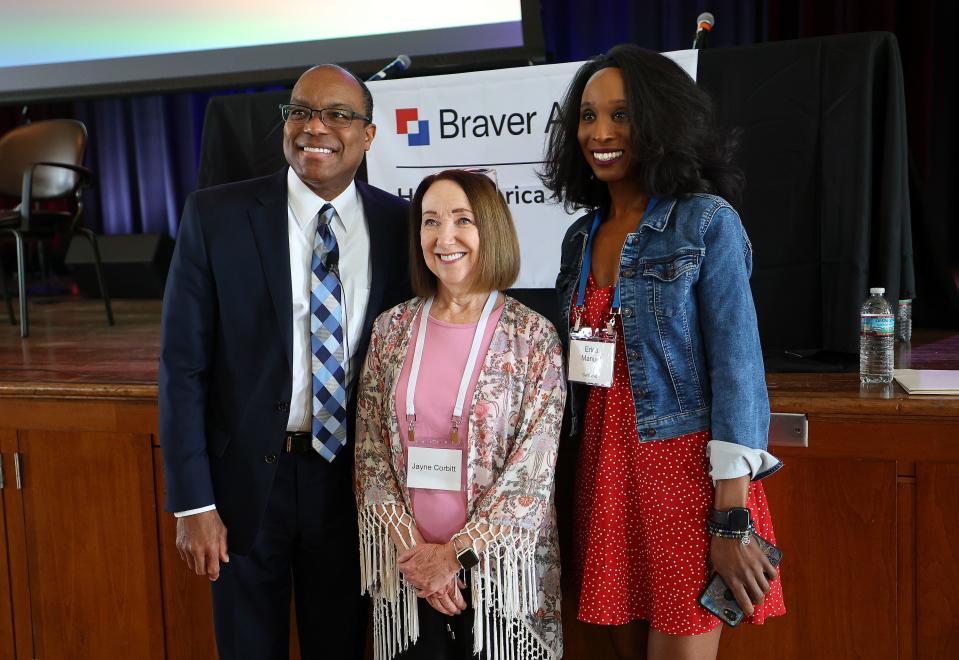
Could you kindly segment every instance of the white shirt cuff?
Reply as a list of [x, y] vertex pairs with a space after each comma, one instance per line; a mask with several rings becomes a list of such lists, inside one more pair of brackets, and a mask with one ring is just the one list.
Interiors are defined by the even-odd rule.
[[706, 451], [710, 462], [710, 475], [715, 486], [716, 481], [726, 479], [733, 479], [748, 475], [753, 480], [757, 474], [777, 470], [781, 463], [776, 457], [764, 450], [751, 448], [731, 442], [712, 440], [707, 443]]
[[174, 515], [177, 519], [178, 518], [190, 516], [202, 513], [216, 509], [215, 503], [210, 505], [185, 511], [175, 512]]

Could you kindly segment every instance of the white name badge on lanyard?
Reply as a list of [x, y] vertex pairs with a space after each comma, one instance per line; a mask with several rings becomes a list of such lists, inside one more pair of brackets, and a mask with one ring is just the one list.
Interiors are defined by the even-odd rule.
[[601, 332], [591, 337], [591, 328], [583, 328], [587, 332], [571, 333], [569, 356], [569, 380], [590, 385], [610, 388], [613, 383], [616, 340], [615, 334]]
[[409, 446], [408, 450], [407, 467], [407, 487], [412, 488], [417, 488], [437, 490], [461, 491], [461, 483], [462, 451], [457, 449], [443, 449]]
[[[569, 381], [608, 388], [613, 386], [616, 345], [615, 320], [621, 310], [621, 292], [620, 281], [616, 283], [609, 317], [604, 328], [594, 329], [588, 326], [583, 327], [581, 323], [584, 310], [588, 276], [591, 270], [592, 252], [592, 242], [601, 223], [601, 213], [598, 209], [594, 214], [592, 225], [584, 249], [583, 259], [580, 269], [580, 276], [574, 311], [575, 325], [570, 332], [569, 365]], [[644, 217], [650, 214], [657, 204], [657, 197], [650, 197], [644, 213]]]

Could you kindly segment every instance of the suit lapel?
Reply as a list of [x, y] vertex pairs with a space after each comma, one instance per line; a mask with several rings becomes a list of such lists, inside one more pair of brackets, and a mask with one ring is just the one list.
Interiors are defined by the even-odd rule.
[[[390, 246], [385, 245], [382, 237], [391, 235], [390, 232], [381, 230], [379, 226], [388, 221], [375, 197], [371, 193], [367, 184], [357, 180], [356, 185], [361, 197], [369, 231], [370, 241], [371, 286], [369, 300], [364, 321], [364, 337], [368, 336], [370, 330], [379, 312], [382, 308], [388, 278], [382, 275], [388, 272], [387, 265]], [[405, 245], [400, 249], [406, 249]], [[398, 246], [392, 246], [393, 250]]]
[[267, 180], [267, 184], [258, 196], [261, 205], [251, 208], [249, 212], [249, 220], [256, 242], [261, 264], [273, 303], [278, 325], [289, 364], [292, 370], [292, 290], [288, 227], [288, 206], [286, 184], [286, 167], [281, 172]]

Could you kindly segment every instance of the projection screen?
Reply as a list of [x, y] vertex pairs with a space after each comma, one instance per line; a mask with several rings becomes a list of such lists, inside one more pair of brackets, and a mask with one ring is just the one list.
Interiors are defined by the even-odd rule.
[[358, 71], [371, 73], [400, 53], [412, 56], [415, 67], [541, 57], [542, 41], [538, 0], [486, 0], [469, 3], [434, 0], [399, 2], [384, 0], [283, 0], [267, 3], [256, 0], [166, 0], [161, 3], [131, 3], [127, 0], [34, 0], [16, 3], [4, 0], [0, 28], [0, 103], [168, 91], [182, 89], [289, 82], [310, 65], [323, 62], [349, 63]]

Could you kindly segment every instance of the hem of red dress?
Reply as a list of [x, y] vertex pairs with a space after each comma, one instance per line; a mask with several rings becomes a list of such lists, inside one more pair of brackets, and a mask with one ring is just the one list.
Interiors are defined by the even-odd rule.
[[[608, 622], [592, 621], [577, 615], [577, 620], [591, 625], [612, 626], [625, 625], [634, 622], [639, 621], [648, 623], [651, 630], [664, 634], [674, 636], [694, 636], [709, 633], [724, 623], [719, 618], [713, 617], [706, 629], [698, 632], [691, 632], [687, 630], [668, 629], [664, 627], [657, 626], [646, 617], [638, 616], [621, 621], [613, 622]], [[762, 618], [752, 617], [745, 618], [742, 623], [749, 625], [763, 625], [769, 619], [787, 614], [785, 608], [771, 612], [764, 612]]]

